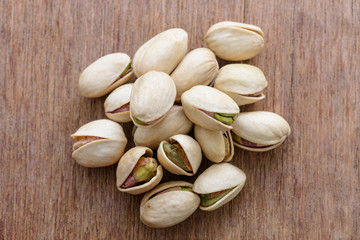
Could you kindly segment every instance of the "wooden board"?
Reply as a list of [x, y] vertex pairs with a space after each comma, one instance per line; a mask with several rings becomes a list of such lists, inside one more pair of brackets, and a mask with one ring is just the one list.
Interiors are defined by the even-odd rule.
[[[360, 234], [360, 173], [359, 168], [360, 146], [360, 0], [328, 1], [324, 0], [312, 1], [308, 0], [280, 1], [276, 0], [212, 1], [146, 1], [81, 1], [12, 0], [0, 2], [0, 155], [0, 239], [262, 239], [357, 239]], [[115, 184], [115, 166], [96, 169], [88, 169], [77, 165], [71, 157], [72, 142], [69, 136], [82, 124], [95, 119], [104, 118], [103, 105], [105, 98], [87, 99], [80, 96], [77, 86], [78, 76], [86, 66], [101, 56], [118, 51], [133, 55], [142, 44], [156, 34], [168, 28], [181, 27], [189, 33], [191, 49], [205, 46], [203, 39], [205, 32], [213, 24], [224, 19], [259, 25], [265, 33], [266, 43], [261, 54], [246, 62], [258, 66], [264, 71], [269, 83], [264, 101], [241, 108], [242, 111], [261, 110], [273, 111], [285, 117], [292, 127], [292, 134], [281, 147], [267, 153], [252, 153], [237, 149], [232, 163], [244, 170], [248, 179], [243, 190], [232, 202], [213, 212], [198, 211], [185, 222], [167, 229], [151, 229], [139, 222], [139, 206], [142, 196], [130, 196], [117, 190]], [[124, 124], [126, 134], [131, 140], [131, 124]], [[212, 164], [204, 160], [201, 171]], [[174, 179], [166, 173], [165, 180]], [[196, 178], [177, 178], [192, 181]], [[220, 61], [221, 66], [227, 62]]]

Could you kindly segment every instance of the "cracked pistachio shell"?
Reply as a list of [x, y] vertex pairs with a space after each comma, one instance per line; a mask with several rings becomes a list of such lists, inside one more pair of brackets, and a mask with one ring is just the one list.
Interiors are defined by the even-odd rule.
[[79, 80], [79, 89], [82, 96], [91, 98], [100, 97], [112, 91], [112, 90], [125, 83], [129, 80], [132, 74], [132, 70], [126, 71], [127, 68], [131, 62], [131, 60], [129, 56], [123, 53], [113, 53], [104, 56], [100, 58], [87, 67], [81, 74]]
[[226, 60], [232, 61], [236, 61], [245, 60], [253, 57], [257, 55], [262, 49], [264, 45], [264, 39], [262, 30], [258, 27], [253, 25], [235, 22], [227, 21], [223, 21], [215, 24], [210, 27], [205, 36], [205, 41], [208, 47], [219, 57]]
[[[265, 98], [265, 96], [262, 92], [268, 85], [267, 81], [262, 71], [258, 68], [254, 66], [246, 64], [230, 64], [221, 68], [217, 77], [215, 81], [214, 87], [225, 93], [231, 97], [239, 106], [248, 104], [256, 102], [261, 100]], [[251, 94], [255, 94], [259, 96], [251, 96]]]
[[192, 172], [188, 172], [184, 170], [178, 166], [169, 159], [165, 153], [163, 146], [164, 143], [167, 143], [167, 141], [162, 141], [159, 146], [157, 153], [158, 159], [162, 166], [170, 172], [174, 174], [179, 175], [193, 176], [197, 171], [201, 163], [202, 157], [201, 149], [199, 143], [191, 137], [187, 135], [181, 134], [171, 136], [169, 142], [172, 143], [177, 142], [181, 146], [185, 153], [187, 157], [192, 168]]
[[80, 127], [75, 133], [70, 136], [77, 141], [81, 141], [81, 137], [98, 137], [102, 139], [92, 141], [83, 145], [74, 151], [73, 150], [72, 157], [81, 165], [87, 167], [102, 167], [111, 165], [116, 163], [124, 153], [127, 142], [127, 139], [120, 124], [114, 122], [110, 120], [105, 119], [101, 119], [90, 122]]
[[199, 85], [209, 85], [215, 78], [218, 72], [219, 68], [218, 63], [214, 54], [212, 51], [206, 48], [197, 48], [188, 53], [179, 64], [171, 75], [175, 83], [177, 92], [176, 101], [180, 101], [182, 93], [194, 86]]
[[131, 120], [130, 115], [130, 111], [128, 110], [114, 113], [112, 112], [129, 103], [130, 103], [130, 98], [131, 92], [133, 85], [133, 83], [129, 83], [121, 86], [114, 90], [106, 99], [104, 104], [105, 112], [106, 116], [110, 119], [114, 121], [123, 123], [130, 122]]
[[171, 136], [178, 134], [186, 134], [190, 132], [193, 126], [193, 124], [186, 116], [184, 112], [183, 107], [174, 105], [161, 121], [156, 125], [149, 128], [140, 128], [134, 127], [133, 132], [133, 137], [135, 145], [140, 146], [146, 146], [155, 150], [163, 140], [168, 141]]
[[240, 169], [229, 163], [219, 163], [211, 166], [202, 173], [194, 182], [193, 191], [199, 194], [207, 194], [225, 190], [233, 188], [230, 192], [212, 205], [207, 207], [201, 206], [200, 204], [200, 209], [206, 211], [211, 211], [216, 209], [222, 206], [233, 199], [242, 189], [244, 185], [246, 180], [246, 176], [244, 172]]
[[141, 157], [153, 157], [153, 153], [152, 150], [146, 147], [137, 146], [128, 150], [121, 158], [118, 164], [116, 174], [116, 179], [117, 177], [116, 183], [117, 187], [120, 191], [129, 193], [134, 195], [143, 193], [148, 191], [153, 188], [162, 180], [163, 174], [162, 166], [159, 164], [156, 171], [156, 175], [149, 181], [140, 185], [128, 188], [122, 188], [121, 186], [128, 177]]
[[[153, 126], [159, 123], [162, 118], [163, 118], [173, 105], [175, 100], [176, 92], [176, 88], [174, 83], [172, 79], [168, 74], [161, 72], [154, 71], [150, 71], [139, 78], [134, 83], [130, 98], [131, 105], [130, 112], [130, 116], [135, 125], [142, 128]], [[139, 124], [136, 120], [137, 118], [139, 122], [139, 120], [146, 124]]]
[[234, 147], [233, 142], [230, 131], [226, 131], [228, 143], [229, 144], [230, 152], [226, 155], [226, 147], [224, 139], [224, 131], [215, 131], [206, 129], [199, 126], [195, 124], [194, 129], [195, 140], [196, 139], [200, 145], [204, 155], [208, 159], [213, 162], [217, 163], [224, 162], [228, 162], [232, 160], [234, 153]]
[[206, 114], [202, 110], [213, 113], [231, 114], [235, 114], [235, 118], [239, 114], [240, 110], [238, 106], [229, 96], [222, 92], [214, 88], [207, 86], [199, 85], [193, 87], [189, 90], [183, 93], [181, 100], [186, 116], [194, 123], [202, 127], [211, 130], [225, 131], [233, 129], [231, 125], [227, 125]]
[[200, 199], [198, 195], [193, 192], [189, 191], [181, 190], [171, 191], [155, 195], [167, 189], [174, 187], [192, 187], [192, 184], [187, 182], [181, 181], [173, 181], [158, 185], [158, 186], [149, 192], [145, 194], [141, 202], [140, 207], [140, 220], [145, 224], [150, 227], [156, 228], [160, 228], [169, 227], [177, 224], [183, 221], [192, 215], [197, 209], [200, 203]]
[[270, 150], [275, 148], [282, 144], [286, 138], [291, 133], [291, 129], [289, 125], [286, 120], [276, 113], [264, 111], [255, 111], [253, 112], [249, 112], [241, 113], [238, 117], [233, 124], [233, 133], [242, 138], [250, 142], [263, 146], [264, 147], [250, 147], [242, 145], [238, 143], [234, 140], [234, 144], [239, 147], [246, 150], [258, 152], [262, 152]]
[[175, 68], [181, 60], [187, 51], [188, 45], [188, 35], [183, 29], [177, 28], [169, 29], [157, 35], [149, 40], [138, 49], [134, 56], [133, 61], [133, 67], [135, 75], [139, 77], [148, 72], [154, 70], [164, 72], [170, 74]]

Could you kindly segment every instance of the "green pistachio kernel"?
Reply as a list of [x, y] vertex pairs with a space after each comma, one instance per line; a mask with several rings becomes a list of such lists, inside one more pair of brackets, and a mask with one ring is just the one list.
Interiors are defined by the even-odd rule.
[[205, 207], [208, 207], [214, 204], [230, 192], [233, 188], [229, 189], [213, 193], [205, 194], [200, 194], [201, 201], [201, 205]]
[[227, 125], [231, 125], [234, 121], [235, 114], [227, 114], [215, 113], [214, 116], [214, 118], [223, 123]]
[[155, 159], [151, 158], [145, 165], [140, 166], [135, 169], [134, 174], [135, 180], [138, 182], [146, 182], [152, 179], [156, 174], [157, 167], [158, 165]]
[[121, 77], [127, 74], [128, 71], [131, 67], [131, 62], [130, 62], [121, 74], [120, 77]]
[[186, 191], [193, 192], [192, 188], [190, 187], [181, 187], [181, 190]]
[[167, 142], [163, 144], [164, 151], [167, 157], [176, 165], [186, 171], [192, 171], [192, 169], [188, 159], [184, 151], [180, 145], [179, 143], [172, 143], [174, 144], [168, 143]]
[[146, 123], [133, 116], [134, 121], [139, 124], [141, 125], [145, 125]]
[[232, 132], [231, 133], [233, 140], [234, 140], [238, 143], [241, 143], [241, 137]]

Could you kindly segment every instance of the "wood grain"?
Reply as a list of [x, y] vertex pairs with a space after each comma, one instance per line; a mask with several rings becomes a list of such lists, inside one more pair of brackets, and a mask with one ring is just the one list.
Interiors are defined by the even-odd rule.
[[[48, 1], [0, 0], [0, 135], [0, 203], [0, 239], [274, 239], [358, 239], [360, 232], [360, 148], [360, 27], [360, 0], [335, 1], [286, 0], [198, 1], [141, 1], [135, 0], [84, 1], [80, 0]], [[115, 166], [97, 169], [82, 168], [72, 160], [70, 134], [86, 122], [104, 117], [103, 106], [104, 99], [87, 99], [80, 96], [77, 87], [78, 76], [86, 66], [101, 56], [113, 52], [124, 52], [132, 56], [140, 45], [156, 34], [168, 28], [181, 27], [189, 33], [191, 49], [204, 46], [203, 37], [210, 25], [223, 20], [239, 21], [259, 25], [266, 35], [266, 45], [261, 54], [247, 62], [256, 65], [264, 71], [269, 83], [264, 101], [242, 108], [242, 111], [261, 110], [273, 111], [285, 117], [292, 127], [292, 134], [281, 147], [266, 153], [251, 153], [237, 149], [232, 163], [244, 170], [247, 175], [247, 182], [242, 192], [232, 202], [213, 212], [198, 211], [185, 222], [167, 229], [151, 229], [139, 222], [139, 206], [142, 196], [132, 196], [121, 193], [115, 187]], [[131, 124], [125, 124], [126, 135], [131, 138]], [[204, 161], [201, 171], [211, 164]], [[173, 179], [168, 173], [164, 179]]]

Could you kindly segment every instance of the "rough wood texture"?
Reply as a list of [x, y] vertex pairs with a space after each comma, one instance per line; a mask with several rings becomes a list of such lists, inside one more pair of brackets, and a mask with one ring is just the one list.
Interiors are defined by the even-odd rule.
[[[0, 239], [239, 239], [357, 239], [360, 234], [360, 173], [359, 169], [360, 117], [360, 0], [335, 1], [286, 0], [200, 1], [129, 1], [68, 1], [20, 1], [0, 1], [0, 115], [0, 183]], [[122, 194], [115, 187], [115, 166], [97, 169], [89, 169], [78, 166], [71, 158], [71, 133], [88, 121], [105, 117], [103, 110], [104, 99], [87, 99], [80, 96], [77, 87], [78, 75], [88, 64], [103, 55], [119, 51], [133, 55], [138, 47], [154, 35], [168, 28], [180, 27], [189, 32], [191, 48], [204, 46], [203, 37], [209, 26], [223, 19], [260, 25], [266, 35], [265, 50], [248, 62], [262, 68], [269, 82], [266, 100], [241, 110], [269, 110], [280, 114], [288, 120], [292, 128], [292, 134], [280, 148], [266, 153], [250, 153], [237, 149], [232, 163], [240, 167], [247, 175], [247, 182], [242, 192], [229, 204], [213, 212], [198, 211], [185, 222], [167, 229], [151, 229], [139, 222], [139, 205], [141, 197]], [[131, 124], [125, 124], [126, 134], [131, 136]], [[201, 171], [211, 163], [203, 162]]]

